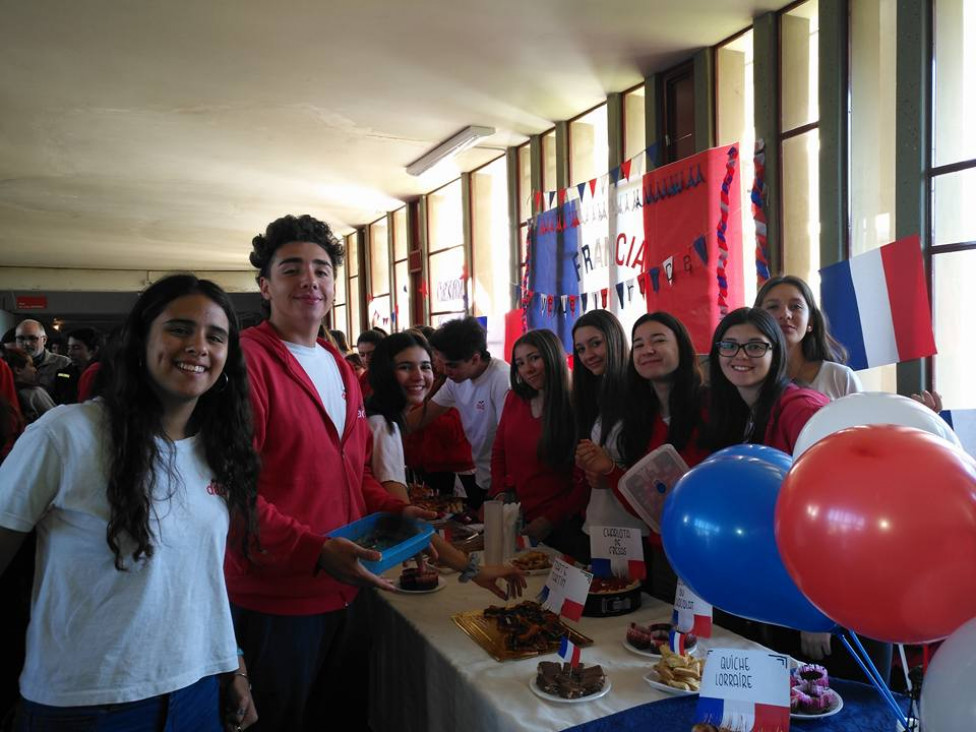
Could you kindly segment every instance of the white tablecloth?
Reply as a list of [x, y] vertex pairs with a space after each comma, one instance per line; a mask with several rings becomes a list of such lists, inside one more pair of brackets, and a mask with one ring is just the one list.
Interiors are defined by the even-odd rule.
[[[370, 722], [374, 732], [444, 731], [451, 732], [560, 730], [652, 701], [668, 698], [666, 693], [651, 687], [642, 679], [655, 662], [624, 649], [622, 642], [630, 623], [670, 622], [672, 606], [645, 595], [639, 611], [612, 618], [582, 618], [577, 628], [595, 643], [581, 651], [584, 664], [600, 663], [612, 684], [611, 692], [599, 699], [582, 703], [553, 703], [540, 699], [528, 688], [539, 660], [559, 660], [555, 654], [526, 660], [498, 662], [453, 623], [451, 615], [503, 603], [474, 583], [460, 584], [456, 575], [446, 575], [446, 588], [431, 594], [412, 595], [377, 592], [370, 598], [374, 629], [371, 669]], [[708, 647], [756, 648], [760, 646], [716, 626]], [[546, 577], [530, 577], [526, 598], [535, 598]]]

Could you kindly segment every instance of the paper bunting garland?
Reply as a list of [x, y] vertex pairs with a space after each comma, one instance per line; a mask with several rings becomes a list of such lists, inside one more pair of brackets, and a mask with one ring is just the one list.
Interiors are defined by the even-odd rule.
[[770, 277], [768, 256], [767, 225], [764, 209], [764, 205], [766, 194], [764, 179], [765, 167], [765, 144], [763, 139], [758, 139], [755, 144], [754, 163], [755, 172], [753, 185], [750, 196], [756, 235], [756, 248], [755, 255], [756, 263], [757, 283], [760, 288]]

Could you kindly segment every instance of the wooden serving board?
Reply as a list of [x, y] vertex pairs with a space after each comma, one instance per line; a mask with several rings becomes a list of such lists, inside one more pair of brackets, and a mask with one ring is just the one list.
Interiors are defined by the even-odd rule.
[[[485, 617], [482, 610], [473, 610], [452, 615], [453, 622], [479, 645], [487, 651], [491, 657], [498, 661], [526, 659], [558, 652], [561, 643], [557, 640], [544, 650], [512, 650], [507, 647], [505, 641], [505, 634], [500, 631], [494, 621]], [[579, 632], [563, 624], [571, 641], [578, 646], [585, 647], [593, 644], [593, 640]]]

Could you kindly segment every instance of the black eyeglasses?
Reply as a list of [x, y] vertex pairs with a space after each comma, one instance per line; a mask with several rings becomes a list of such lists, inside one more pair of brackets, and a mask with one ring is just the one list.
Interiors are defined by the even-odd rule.
[[744, 351], [747, 357], [752, 358], [762, 358], [769, 350], [773, 348], [772, 344], [766, 342], [752, 341], [741, 344], [734, 341], [723, 340], [716, 343], [719, 354], [724, 357], [734, 357], [738, 354], [740, 350]]

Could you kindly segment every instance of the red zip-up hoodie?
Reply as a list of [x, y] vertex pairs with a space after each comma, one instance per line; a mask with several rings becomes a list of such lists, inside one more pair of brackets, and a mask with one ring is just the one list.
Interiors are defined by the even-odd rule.
[[389, 495], [373, 477], [370, 468], [372, 439], [357, 379], [341, 354], [324, 340], [317, 341], [335, 357], [344, 385], [346, 400], [345, 434], [339, 436], [310, 379], [268, 321], [241, 333], [241, 343], [247, 365], [254, 422], [255, 446], [262, 462], [258, 486], [258, 512], [261, 552], [253, 551], [248, 561], [230, 541], [224, 565], [229, 597], [234, 604], [253, 611], [284, 615], [309, 615], [341, 609], [355, 598], [358, 589], [315, 570], [326, 533], [376, 511], [401, 511], [405, 504]]

